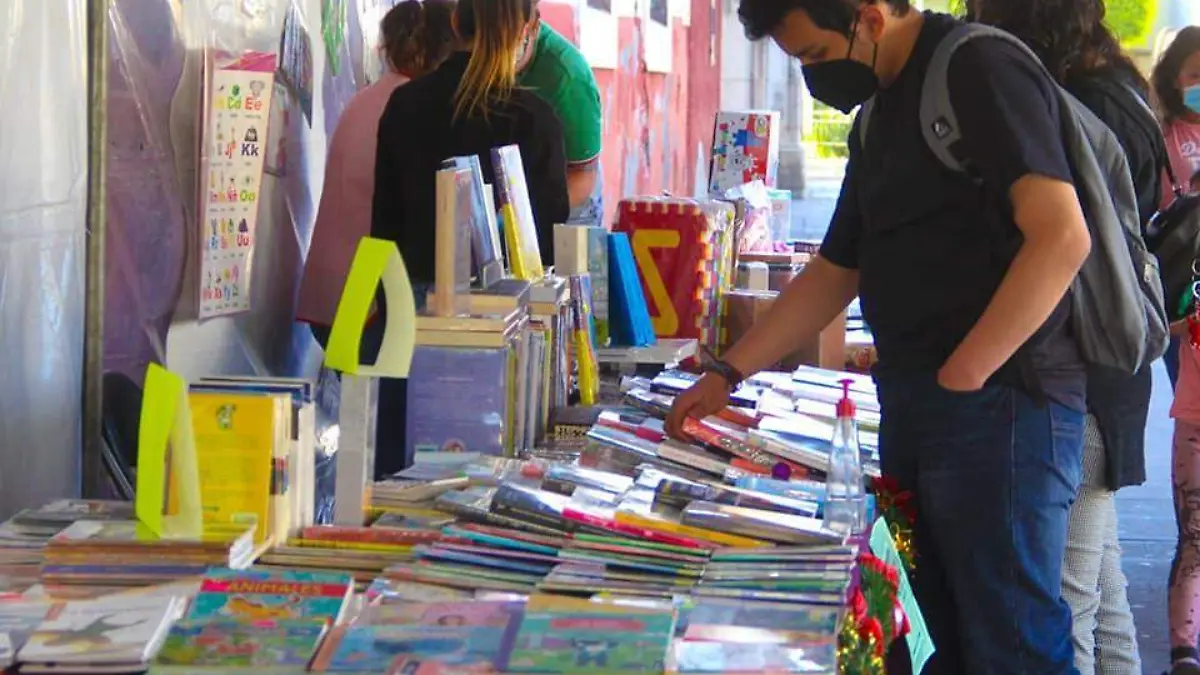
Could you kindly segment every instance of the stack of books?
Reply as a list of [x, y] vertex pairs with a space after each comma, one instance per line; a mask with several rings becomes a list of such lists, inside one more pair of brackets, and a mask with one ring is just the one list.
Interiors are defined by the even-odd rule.
[[201, 537], [193, 539], [167, 538], [156, 535], [138, 521], [101, 521], [79, 520], [51, 538], [44, 552], [41, 580], [44, 585], [145, 586], [202, 574], [213, 565], [246, 568], [255, 560], [254, 526], [207, 526]]
[[405, 529], [333, 526], [307, 528], [297, 537], [274, 547], [261, 557], [259, 567], [284, 572], [348, 572], [359, 582], [365, 584], [394, 562], [413, 558], [415, 545], [436, 540], [442, 535], [436, 530], [425, 530], [414, 532]]
[[54, 501], [39, 508], [22, 510], [0, 526], [0, 596], [7, 592], [23, 592], [40, 581], [41, 569], [45, 548], [50, 539], [77, 520], [86, 518], [92, 520], [128, 519], [133, 517], [132, 503], [111, 501], [63, 499]]

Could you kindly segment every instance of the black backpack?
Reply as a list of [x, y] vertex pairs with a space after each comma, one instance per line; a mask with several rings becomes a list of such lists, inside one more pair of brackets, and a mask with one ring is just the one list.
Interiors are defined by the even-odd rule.
[[1174, 190], [1175, 198], [1152, 218], [1146, 229], [1146, 240], [1148, 247], [1159, 259], [1167, 312], [1172, 320], [1180, 320], [1187, 315], [1191, 303], [1193, 283], [1200, 277], [1200, 194], [1187, 192], [1177, 179], [1168, 160], [1165, 170]]
[[[1200, 194], [1190, 193], [1177, 178], [1164, 145], [1162, 155], [1163, 170], [1172, 187], [1174, 199], [1151, 218], [1145, 228], [1144, 239], [1148, 249], [1159, 259], [1159, 270], [1163, 284], [1165, 308], [1171, 321], [1183, 319], [1187, 314], [1192, 297], [1191, 288], [1200, 275]], [[1157, 124], [1157, 117], [1135, 90], [1133, 99], [1140, 103], [1141, 111]]]

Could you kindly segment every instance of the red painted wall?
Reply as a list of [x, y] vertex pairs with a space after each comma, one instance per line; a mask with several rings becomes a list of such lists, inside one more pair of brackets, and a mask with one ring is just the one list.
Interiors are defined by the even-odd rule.
[[[619, 19], [619, 60], [617, 69], [594, 69], [604, 109], [604, 145], [601, 157], [604, 175], [606, 222], [611, 222], [618, 201], [625, 196], [652, 195], [667, 191], [682, 195], [692, 195], [699, 151], [706, 157], [710, 147], [713, 121], [719, 102], [720, 76], [719, 46], [720, 0], [691, 0], [690, 27], [675, 17], [672, 28], [673, 50], [671, 73], [649, 73], [645, 66], [640, 18]], [[574, 6], [546, 1], [540, 5], [543, 19], [578, 45], [577, 23]]]

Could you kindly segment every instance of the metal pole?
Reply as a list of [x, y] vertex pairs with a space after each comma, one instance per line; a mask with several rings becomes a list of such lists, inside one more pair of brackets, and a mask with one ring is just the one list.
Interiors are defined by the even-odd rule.
[[105, 270], [107, 203], [106, 183], [107, 171], [108, 16], [112, 0], [87, 0], [88, 14], [88, 77], [89, 99], [88, 203], [86, 227], [85, 328], [82, 417], [82, 494], [86, 497], [100, 496], [105, 482], [102, 458], [102, 437]]

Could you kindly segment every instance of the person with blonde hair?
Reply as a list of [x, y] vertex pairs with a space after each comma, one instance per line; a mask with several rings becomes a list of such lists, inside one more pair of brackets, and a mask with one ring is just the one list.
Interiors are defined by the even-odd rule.
[[[459, 0], [451, 21], [462, 46], [431, 73], [395, 90], [379, 122], [371, 235], [396, 242], [421, 303], [434, 278], [436, 202], [436, 174], [446, 158], [478, 155], [486, 182], [495, 185], [491, 149], [514, 144], [520, 148], [540, 252], [545, 263], [553, 264], [553, 226], [567, 221], [571, 211], [567, 186], [567, 165], [562, 124], [549, 103], [518, 84], [518, 66], [532, 43], [534, 6], [532, 0]], [[382, 476], [400, 470], [409, 463], [406, 441], [406, 387], [403, 380], [382, 380], [378, 410], [376, 474]]]

